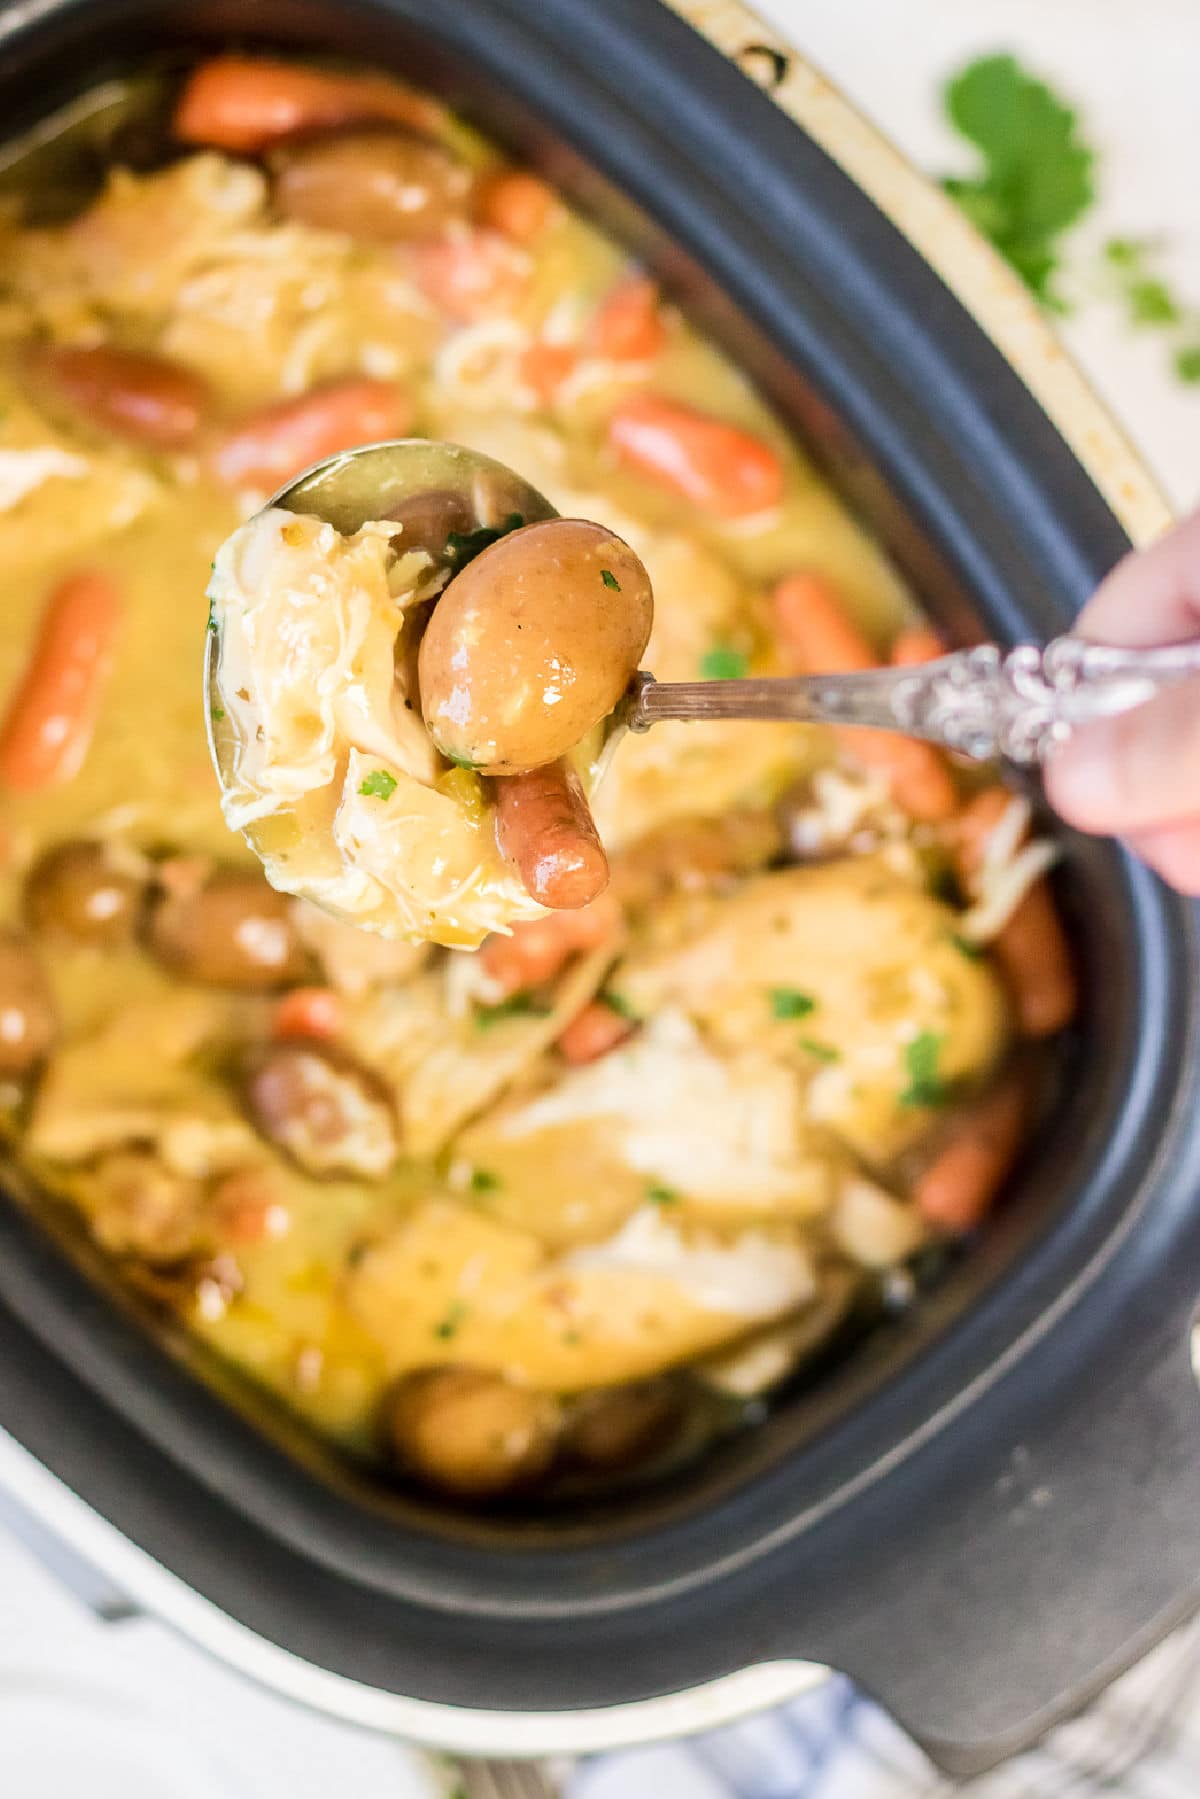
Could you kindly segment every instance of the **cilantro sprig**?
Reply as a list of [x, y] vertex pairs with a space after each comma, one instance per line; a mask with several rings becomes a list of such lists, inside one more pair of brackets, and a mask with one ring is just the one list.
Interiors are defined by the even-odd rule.
[[900, 1094], [900, 1105], [907, 1107], [936, 1107], [944, 1104], [947, 1097], [947, 1086], [939, 1071], [938, 1065], [944, 1042], [942, 1035], [923, 1030], [906, 1045], [904, 1057], [909, 1086]]
[[361, 796], [388, 800], [396, 790], [397, 784], [396, 778], [385, 769], [375, 769], [368, 774], [360, 784], [358, 791]]
[[949, 122], [978, 150], [982, 167], [973, 177], [944, 177], [943, 186], [1042, 302], [1058, 311], [1067, 310], [1053, 284], [1060, 262], [1060, 239], [1087, 211], [1094, 198], [1095, 153], [1082, 132], [1076, 111], [1045, 83], [1021, 67], [1012, 55], [994, 53], [971, 62], [948, 82], [942, 94]]

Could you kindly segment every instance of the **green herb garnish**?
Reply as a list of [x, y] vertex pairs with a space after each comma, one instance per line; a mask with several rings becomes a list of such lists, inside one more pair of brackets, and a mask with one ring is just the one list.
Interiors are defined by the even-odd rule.
[[226, 714], [224, 709], [215, 705], [210, 708], [210, 716], [214, 723], [218, 723], [225, 719]]
[[455, 1301], [449, 1308], [444, 1317], [434, 1327], [433, 1334], [440, 1340], [450, 1340], [456, 1335], [467, 1315], [467, 1307], [460, 1301]]
[[946, 1084], [938, 1072], [938, 1064], [944, 1041], [943, 1036], [924, 1030], [906, 1045], [904, 1056], [909, 1085], [900, 1097], [900, 1105], [907, 1107], [935, 1107], [944, 1103], [947, 1096]]
[[1129, 282], [1126, 293], [1130, 319], [1134, 325], [1168, 326], [1179, 323], [1182, 317], [1181, 307], [1164, 281], [1156, 276], [1144, 276]]
[[700, 664], [701, 679], [710, 680], [740, 679], [745, 676], [747, 668], [747, 657], [742, 653], [729, 645], [715, 645], [703, 655]]
[[1059, 238], [1086, 213], [1093, 200], [1094, 152], [1080, 132], [1075, 110], [1009, 55], [996, 53], [971, 62], [947, 83], [942, 95], [949, 122], [981, 153], [982, 169], [974, 178], [945, 177], [943, 186], [1043, 303], [1065, 311], [1052, 286], [1059, 264]]
[[376, 769], [366, 776], [357, 790], [362, 797], [376, 797], [386, 801], [391, 797], [397, 786], [397, 780], [385, 769]]
[[1200, 383], [1200, 344], [1187, 344], [1176, 350], [1173, 359], [1173, 366], [1175, 374], [1180, 381], [1190, 385]]
[[834, 1047], [803, 1036], [800, 1040], [800, 1047], [810, 1056], [821, 1063], [833, 1063], [839, 1061], [841, 1052]]
[[501, 1184], [499, 1178], [491, 1172], [482, 1168], [473, 1168], [471, 1175], [469, 1185], [472, 1192], [480, 1193], [498, 1190]]
[[615, 591], [621, 591], [620, 584], [613, 572], [607, 568], [601, 570], [601, 578], [606, 588]]
[[816, 1008], [816, 1001], [810, 996], [796, 989], [780, 987], [771, 989], [769, 997], [773, 1017], [778, 1020], [792, 1020], [801, 1019], [809, 1015]]
[[512, 512], [497, 526], [481, 526], [472, 531], [464, 533], [452, 532], [447, 537], [445, 547], [446, 558], [452, 563], [455, 573], [459, 572], [488, 547], [525, 524], [524, 514]]
[[494, 1025], [508, 1019], [523, 1017], [549, 1017], [551, 1008], [536, 1002], [530, 993], [518, 993], [491, 1006], [477, 1006], [475, 1010], [475, 1024], [477, 1029], [484, 1030], [489, 1029]]
[[680, 1196], [677, 1191], [665, 1185], [657, 1183], [650, 1183], [645, 1190], [645, 1198], [648, 1203], [662, 1207], [673, 1205], [678, 1203]]
[[444, 755], [454, 766], [472, 772], [478, 772], [480, 765], [468, 758], [446, 751]]
[[603, 989], [598, 993], [597, 997], [600, 1002], [620, 1017], [631, 1022], [639, 1022], [639, 1016], [630, 1003], [624, 996], [610, 989]]
[[982, 945], [975, 943], [959, 934], [954, 933], [951, 939], [956, 949], [967, 959], [973, 961], [979, 961], [985, 958], [986, 952]]

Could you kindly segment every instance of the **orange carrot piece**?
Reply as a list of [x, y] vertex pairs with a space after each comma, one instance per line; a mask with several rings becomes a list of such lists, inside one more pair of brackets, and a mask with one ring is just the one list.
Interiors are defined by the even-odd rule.
[[660, 310], [658, 288], [645, 276], [635, 275], [621, 280], [610, 291], [598, 309], [589, 330], [589, 344], [598, 356], [619, 361], [647, 361], [660, 353], [666, 340], [666, 331]]
[[917, 666], [937, 659], [946, 653], [945, 646], [937, 633], [930, 627], [923, 625], [915, 625], [902, 629], [893, 641], [889, 660], [893, 666]]
[[246, 1246], [285, 1235], [290, 1225], [290, 1214], [269, 1170], [258, 1168], [246, 1168], [232, 1171], [221, 1180], [212, 1196], [212, 1214], [218, 1236], [226, 1243]]
[[530, 345], [522, 354], [518, 366], [521, 379], [544, 402], [552, 401], [558, 389], [574, 370], [578, 361], [578, 353], [572, 345], [545, 342], [539, 340]]
[[33, 651], [0, 726], [0, 781], [12, 789], [30, 792], [68, 781], [79, 771], [89, 747], [112, 662], [122, 608], [118, 591], [108, 577], [96, 571], [82, 571], [66, 577], [53, 591], [43, 614]]
[[772, 596], [775, 619], [781, 643], [797, 673], [852, 672], [878, 667], [879, 658], [869, 639], [848, 615], [842, 597], [828, 577], [807, 570], [787, 577], [778, 583]]
[[[773, 608], [781, 644], [798, 673], [854, 672], [878, 666], [879, 659], [868, 638], [848, 615], [839, 592], [829, 580], [814, 572], [801, 572], [780, 581], [773, 592]], [[951, 817], [957, 804], [955, 784], [946, 763], [934, 747], [916, 739], [870, 730], [839, 729], [838, 740], [859, 762], [886, 775], [894, 802], [915, 819], [929, 823]]]
[[202, 63], [186, 81], [173, 117], [173, 134], [182, 141], [252, 156], [294, 134], [377, 120], [424, 130], [435, 129], [445, 115], [436, 103], [383, 76], [327, 71], [271, 59], [227, 55]]
[[492, 936], [479, 952], [486, 975], [501, 988], [504, 997], [551, 980], [572, 956], [613, 943], [621, 931], [623, 914], [612, 895], [604, 893], [584, 908], [552, 913], [546, 917], [517, 924], [510, 936]]
[[914, 1184], [913, 1197], [920, 1215], [937, 1229], [953, 1234], [964, 1233], [980, 1223], [991, 1207], [1016, 1158], [1024, 1133], [1028, 1109], [1026, 1082], [1015, 1072], [1000, 1080], [956, 1121], [946, 1142]]
[[352, 377], [318, 386], [298, 398], [273, 405], [253, 415], [228, 432], [212, 453], [212, 466], [219, 480], [229, 487], [274, 490], [318, 460], [358, 445], [402, 436], [413, 421], [409, 398], [393, 384], [363, 377]]
[[339, 1036], [344, 1024], [344, 1010], [341, 998], [335, 990], [323, 987], [299, 987], [287, 992], [276, 1005], [272, 1025], [272, 1036], [277, 1039], [304, 1038], [327, 1040]]
[[[1012, 996], [1019, 1031], [1027, 1038], [1038, 1039], [1054, 1035], [1072, 1021], [1078, 1006], [1078, 984], [1069, 946], [1047, 878], [1041, 877], [1028, 890], [990, 946]], [[953, 823], [953, 855], [958, 880], [966, 893], [975, 897], [988, 839], [1007, 809], [1011, 797], [1001, 787], [990, 787], [977, 794]]]
[[918, 739], [867, 729], [849, 729], [838, 732], [839, 738], [854, 757], [867, 768], [878, 770], [888, 780], [890, 793], [897, 806], [914, 820], [923, 823], [938, 823], [952, 817], [958, 802], [954, 779], [943, 757], [933, 746]]
[[639, 394], [622, 401], [611, 414], [608, 427], [609, 442], [626, 465], [665, 488], [721, 517], [734, 518], [767, 509], [779, 503], [783, 492], [783, 469], [775, 449], [745, 430], [681, 404], [650, 394]]
[[521, 244], [528, 244], [539, 236], [548, 223], [557, 204], [553, 190], [537, 176], [526, 170], [504, 170], [484, 178], [478, 190], [475, 212], [480, 223]]
[[634, 1028], [633, 1022], [623, 1017], [600, 999], [587, 1004], [564, 1029], [557, 1041], [557, 1049], [570, 1065], [583, 1065], [601, 1058], [630, 1036]]
[[452, 320], [470, 323], [517, 300], [528, 277], [528, 259], [499, 233], [485, 228], [467, 229], [413, 244], [409, 250], [409, 264], [418, 287]]

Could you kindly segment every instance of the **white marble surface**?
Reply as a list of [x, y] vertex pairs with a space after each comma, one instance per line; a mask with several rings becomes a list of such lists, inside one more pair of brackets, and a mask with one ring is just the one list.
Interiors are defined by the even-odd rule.
[[[102, 1626], [10, 1537], [0, 1532], [0, 1793], [7, 1799], [284, 1799], [323, 1799], [343, 1789], [370, 1799], [430, 1799], [442, 1783], [402, 1746], [300, 1711], [236, 1678], [148, 1619]], [[1075, 265], [1108, 233], [1163, 235], [1173, 279], [1200, 304], [1200, 217], [1195, 196], [1197, 137], [1195, 90], [1200, 70], [1200, 8], [1186, 0], [930, 0], [763, 0], [762, 7], [925, 167], [946, 168], [962, 162], [961, 152], [939, 117], [934, 91], [941, 76], [974, 53], [1011, 47], [1077, 97], [1103, 158], [1100, 208], [1079, 236]], [[1111, 304], [1086, 299], [1063, 327], [1068, 343], [1145, 452], [1177, 506], [1200, 498], [1200, 388], [1182, 389], [1167, 375], [1165, 351], [1155, 334], [1130, 335]]]

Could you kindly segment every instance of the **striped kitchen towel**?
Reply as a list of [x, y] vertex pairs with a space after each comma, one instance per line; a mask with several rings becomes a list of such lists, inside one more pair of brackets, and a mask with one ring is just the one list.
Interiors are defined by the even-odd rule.
[[1091, 1710], [1053, 1732], [1039, 1748], [978, 1779], [959, 1784], [942, 1778], [893, 1722], [841, 1675], [774, 1713], [684, 1742], [600, 1756], [577, 1765], [567, 1788], [569, 1799], [942, 1799], [957, 1793], [972, 1799], [1107, 1799], [1200, 1799], [1200, 1619], [1174, 1635], [1112, 1687]]

